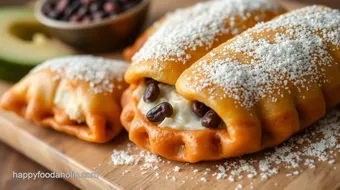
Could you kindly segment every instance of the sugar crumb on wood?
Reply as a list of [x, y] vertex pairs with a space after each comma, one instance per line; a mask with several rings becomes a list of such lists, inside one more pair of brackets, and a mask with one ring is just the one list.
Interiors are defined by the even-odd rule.
[[[322, 119], [315, 124], [314, 128], [307, 129], [305, 132], [294, 136], [281, 145], [271, 150], [265, 151], [262, 158], [256, 159], [249, 155], [247, 159], [243, 158], [234, 158], [226, 160], [223, 164], [215, 165], [209, 165], [203, 168], [196, 165], [185, 163], [172, 166], [172, 173], [168, 173], [169, 165], [175, 163], [143, 150], [130, 143], [128, 144], [126, 149], [120, 150], [113, 150], [111, 157], [112, 161], [110, 164], [118, 166], [131, 166], [138, 165], [143, 172], [151, 171], [157, 173], [153, 175], [156, 179], [164, 179], [173, 180], [179, 178], [180, 173], [189, 172], [191, 176], [186, 176], [186, 180], [194, 180], [204, 182], [204, 178], [208, 182], [212, 180], [227, 180], [230, 182], [238, 182], [242, 181], [244, 177], [252, 181], [259, 179], [266, 180], [275, 175], [281, 174], [284, 176], [292, 178], [298, 175], [302, 175], [305, 171], [316, 168], [322, 163], [329, 165], [334, 165], [339, 151], [340, 130], [338, 126], [340, 125], [340, 111], [335, 109], [331, 111]], [[125, 169], [123, 172], [125, 176], [132, 175], [130, 167], [128, 173]], [[332, 166], [332, 171], [336, 170], [336, 166]], [[303, 138], [303, 144], [299, 144]], [[162, 173], [166, 174], [168, 175], [160, 175]]]

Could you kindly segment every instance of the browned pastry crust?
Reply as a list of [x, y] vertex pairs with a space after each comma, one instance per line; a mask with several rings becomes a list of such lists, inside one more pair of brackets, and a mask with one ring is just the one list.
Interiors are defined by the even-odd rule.
[[[167, 128], [161, 128], [146, 120], [145, 116], [141, 113], [137, 107], [139, 100], [133, 97], [132, 93], [135, 89], [137, 85], [132, 85], [123, 93], [122, 102], [123, 110], [121, 116], [121, 120], [122, 124], [129, 133], [129, 139], [139, 146], [152, 152], [172, 160], [187, 162], [196, 162], [202, 160], [217, 160], [223, 158], [225, 154], [238, 152], [236, 150], [230, 149], [224, 152], [222, 143], [225, 142], [228, 144], [231, 142], [225, 129], [215, 129], [184, 131]], [[251, 130], [256, 134], [258, 130]]]
[[[288, 110], [278, 114], [272, 119], [263, 120], [264, 126], [268, 126], [272, 125], [283, 126], [279, 128], [265, 129], [261, 129], [261, 123], [254, 117], [247, 115], [247, 120], [240, 120], [230, 126], [237, 126], [220, 129], [192, 130], [179, 130], [168, 128], [162, 128], [148, 121], [140, 111], [137, 106], [139, 100], [132, 96], [133, 91], [136, 89], [137, 85], [131, 85], [123, 94], [121, 103], [123, 107], [121, 118], [122, 124], [129, 133], [129, 139], [139, 146], [145, 149], [169, 159], [184, 162], [196, 162], [204, 160], [218, 160], [229, 157], [235, 157], [243, 155], [245, 151], [248, 153], [256, 152], [262, 149], [277, 145], [298, 131], [314, 122], [325, 114], [325, 106], [322, 97], [313, 97], [305, 103], [311, 106], [304, 109], [310, 109], [306, 114], [308, 114], [308, 122], [305, 115], [303, 119], [299, 120], [298, 114], [296, 110]], [[306, 123], [300, 127], [299, 121]], [[340, 94], [340, 88], [335, 91]], [[321, 104], [314, 104], [319, 101]]]
[[[91, 90], [90, 83], [82, 80], [72, 80], [62, 77], [58, 74], [48, 69], [43, 69], [29, 74], [3, 95], [0, 102], [0, 107], [6, 110], [12, 111], [24, 118], [30, 120], [39, 125], [45, 127], [50, 127], [58, 131], [73, 135], [83, 140], [91, 142], [102, 143], [107, 142], [117, 135], [123, 129], [119, 119], [121, 108], [119, 104], [122, 91], [127, 88], [127, 84], [123, 81], [115, 79], [111, 79], [113, 86], [111, 92], [93, 93]], [[79, 110], [75, 113], [83, 115], [81, 121], [77, 121], [71, 118], [67, 112], [69, 102], [67, 102], [67, 98], [73, 98], [73, 100], [78, 102]], [[65, 98], [60, 100], [61, 104], [55, 102], [57, 95]]]
[[131, 61], [133, 56], [144, 44], [153, 33], [157, 30], [157, 26], [159, 25], [161, 21], [159, 21], [150, 27], [139, 36], [133, 44], [125, 49], [124, 48], [123, 55], [123, 56], [125, 60], [130, 62]]
[[[141, 61], [137, 64], [133, 61], [125, 76], [125, 80], [129, 83], [135, 83], [140, 79], [144, 77], [148, 77], [156, 79], [158, 81], [174, 85], [177, 79], [184, 70], [186, 69], [200, 58], [211, 50], [231, 38], [236, 35], [230, 32], [229, 32], [225, 34], [221, 34], [217, 35], [211, 48], [209, 48], [202, 46], [196, 47], [196, 50], [187, 50], [186, 54], [190, 55], [192, 57], [184, 64], [179, 64], [178, 61], [162, 60], [158, 60], [157, 63], [162, 66], [162, 69], [168, 71], [159, 73], [159, 69], [154, 64], [155, 60], [150, 59]], [[251, 17], [246, 20], [242, 20], [241, 16], [235, 16], [236, 23], [238, 23], [237, 28], [242, 31], [255, 25], [255, 24], [259, 22], [255, 20], [256, 17], [263, 16], [263, 21], [267, 21], [284, 12], [281, 8], [278, 12], [267, 10], [264, 13], [260, 11], [255, 11], [251, 12]], [[124, 53], [124, 58], [128, 53], [133, 56], [143, 45], [147, 40], [151, 34], [157, 29], [155, 28], [149, 29], [153, 32], [146, 32], [137, 40], [135, 45], [131, 49], [127, 49]], [[226, 24], [230, 21], [227, 19]], [[154, 65], [151, 68], [150, 65]], [[129, 59], [130, 57], [126, 56]]]
[[[247, 46], [259, 39], [273, 46], [279, 43], [285, 43], [274, 40], [276, 36], [289, 34], [283, 40], [289, 41], [291, 33], [285, 32], [297, 26], [288, 26], [278, 29], [272, 29], [270, 24], [265, 24], [257, 28], [252, 29], [229, 41], [212, 51], [213, 56], [208, 54], [183, 73], [176, 83], [176, 91], [187, 99], [200, 101], [216, 111], [226, 124], [230, 138], [239, 143], [244, 145], [236, 148], [245, 154], [275, 146], [281, 143], [289, 137], [307, 127], [325, 115], [326, 109], [330, 109], [340, 103], [340, 70], [338, 64], [340, 61], [335, 55], [340, 53], [340, 46], [334, 41], [330, 40], [327, 36], [339, 28], [325, 29], [319, 34], [314, 34], [308, 33], [318, 31], [307, 29], [303, 30], [306, 36], [301, 31], [297, 30], [301, 38], [308, 36], [310, 40], [314, 40], [319, 39], [318, 35], [320, 35], [324, 45], [321, 49], [316, 49], [320, 46], [312, 47], [315, 55], [308, 55], [318, 57], [314, 63], [309, 62], [311, 74], [303, 75], [305, 71], [296, 63], [296, 72], [288, 71], [292, 74], [297, 76], [295, 77], [285, 75], [281, 78], [274, 76], [271, 82], [276, 86], [273, 87], [263, 86], [257, 86], [258, 92], [266, 92], [256, 101], [249, 96], [253, 104], [247, 107], [238, 102], [245, 101], [243, 94], [249, 93], [249, 89], [238, 88], [240, 95], [240, 99], [235, 99], [236, 90], [233, 94], [225, 91], [232, 88], [225, 82], [227, 87], [220, 85], [219, 81], [215, 80], [211, 80], [211, 74], [208, 76], [202, 68], [210, 68], [211, 69], [217, 66], [232, 64], [235, 60], [241, 64], [249, 64], [254, 61], [249, 52], [237, 51], [232, 47], [245, 43], [236, 41], [248, 38], [255, 39], [247, 41]], [[335, 13], [331, 9], [324, 7], [310, 7], [295, 13], [287, 13], [287, 19], [295, 14], [300, 15], [302, 18], [305, 14], [328, 15], [339, 16], [339, 12]], [[282, 48], [287, 47], [280, 44], [275, 47], [282, 51]], [[220, 59], [233, 61], [226, 61], [220, 64], [215, 61]], [[248, 127], [256, 127], [257, 132], [250, 131]], [[195, 80], [191, 80], [193, 73], [199, 73], [195, 76]], [[294, 63], [290, 66], [284, 68], [288, 70], [293, 68]], [[301, 44], [305, 45], [302, 40], [293, 42]], [[260, 42], [256, 48], [263, 48]], [[285, 81], [287, 84], [279, 83], [280, 80]], [[229, 144], [228, 148], [234, 147], [234, 144]], [[269, 61], [267, 65], [263, 64], [264, 68], [270, 65]], [[224, 157], [238, 156], [230, 154]], [[304, 47], [296, 46], [293, 48], [300, 47], [300, 52]], [[266, 72], [273, 72], [270, 67]], [[214, 94], [219, 98], [211, 98]], [[260, 77], [252, 80], [262, 80]], [[214, 76], [219, 75], [214, 71]], [[249, 88], [247, 84], [241, 84]], [[229, 73], [223, 73], [224, 76]]]
[[[136, 41], [132, 46], [124, 50], [123, 54], [125, 59], [132, 62], [130, 67], [125, 75], [125, 80], [129, 83], [135, 83], [142, 78], [146, 77], [153, 78], [158, 81], [173, 85], [182, 72], [204, 55], [219, 45], [245, 30], [252, 27], [260, 22], [270, 20], [276, 16], [286, 12], [283, 8], [272, 2], [270, 3], [276, 8], [259, 8], [252, 10], [243, 7], [244, 9], [244, 15], [240, 15], [236, 14], [222, 19], [224, 20], [223, 26], [228, 29], [228, 32], [220, 33], [216, 35], [212, 41], [211, 47], [203, 46], [196, 41], [195, 48], [185, 50], [184, 54], [190, 57], [185, 63], [179, 64], [181, 61], [175, 60], [178, 59], [171, 56], [165, 59], [159, 60], [156, 58], [150, 58], [137, 61], [131, 59], [139, 51], [148, 40], [153, 35], [172, 18], [172, 14], [176, 16], [176, 12], [169, 14], [169, 17], [164, 17], [162, 18], [146, 30]], [[189, 7], [182, 10], [189, 12], [191, 11], [192, 7]], [[168, 72], [160, 72], [160, 67]], [[232, 8], [237, 8], [233, 4]], [[152, 47], [152, 49], [157, 49], [157, 47]], [[164, 39], [168, 38], [164, 35]], [[155, 62], [157, 62], [157, 67], [155, 63]]]
[[[248, 143], [241, 143], [230, 139], [226, 129], [213, 129], [184, 131], [167, 128], [161, 128], [145, 119], [145, 116], [137, 109], [138, 101], [136, 97], [132, 96], [132, 92], [143, 78], [152, 78], [160, 82], [167, 84], [174, 85], [182, 72], [211, 50], [234, 36], [261, 21], [267, 21], [284, 12], [284, 10], [273, 2], [259, 1], [254, 8], [251, 1], [240, 2], [228, 1], [214, 1], [214, 2], [187, 8], [169, 15], [169, 17], [165, 17], [161, 24], [154, 25], [143, 34], [131, 48], [125, 51], [125, 56], [129, 59], [137, 50], [141, 49], [125, 75], [125, 80], [132, 85], [126, 90], [122, 97], [122, 102], [123, 110], [121, 116], [121, 121], [123, 125], [129, 132], [129, 138], [139, 146], [173, 160], [192, 162], [196, 162], [202, 160], [215, 160], [232, 155], [241, 155], [242, 152], [238, 150], [239, 146], [249, 146]], [[183, 38], [189, 40], [188, 42], [182, 41], [177, 42], [182, 47], [168, 45], [170, 38], [166, 35], [170, 33], [175, 34], [172, 40], [182, 39], [181, 36], [176, 36], [177, 32], [173, 33], [173, 27], [180, 23], [177, 28], [179, 34], [185, 31], [191, 31]], [[250, 127], [244, 123], [250, 129], [238, 129], [239, 133], [247, 134], [246, 131], [252, 131], [254, 135], [244, 138], [245, 140], [257, 137], [259, 126]], [[181, 28], [187, 26], [182, 20], [183, 15], [189, 16], [187, 14], [197, 16], [187, 20], [190, 22], [195, 19], [199, 19], [190, 24], [189, 29]], [[213, 30], [210, 34], [206, 34], [196, 39], [191, 38], [191, 35], [195, 36], [201, 30], [205, 31]], [[157, 32], [158, 27], [163, 27], [157, 38], [153, 38], [146, 42], [151, 35]], [[209, 22], [206, 22], [207, 18], [200, 17], [201, 11], [208, 10], [205, 14], [209, 14], [210, 18]], [[167, 52], [177, 52], [175, 47], [180, 50], [179, 57], [173, 55], [167, 56]], [[218, 10], [224, 16], [219, 18], [215, 14], [214, 10]], [[225, 149], [231, 143], [239, 143], [232, 148]], [[250, 149], [255, 150], [259, 145], [254, 144]], [[213, 25], [214, 21], [217, 26], [215, 29], [210, 29]], [[198, 24], [207, 28], [201, 29], [197, 28]], [[158, 47], [156, 42], [161, 41], [162, 45]], [[161, 52], [150, 52], [158, 48]], [[221, 5], [229, 10], [220, 9]], [[149, 54], [161, 56], [150, 57]], [[211, 45], [201, 45], [211, 43]], [[217, 23], [215, 19], [220, 20]], [[212, 25], [206, 24], [211, 22]], [[190, 13], [193, 11], [197, 13]]]
[[[133, 83], [124, 93], [122, 99], [123, 110], [121, 116], [122, 125], [129, 131], [129, 138], [139, 146], [170, 159], [178, 161], [193, 162], [205, 160], [215, 160], [238, 156], [259, 151], [266, 148], [276, 146], [294, 134], [309, 126], [325, 115], [326, 111], [340, 103], [340, 70], [338, 65], [340, 61], [339, 57], [340, 47], [335, 41], [331, 41], [337, 34], [328, 29], [322, 30], [315, 34], [306, 32], [317, 39], [321, 36], [324, 46], [314, 52], [317, 57], [315, 73], [298, 78], [303, 83], [296, 83], [286, 76], [286, 85], [277, 85], [266, 96], [262, 96], [248, 107], [243, 106], [235, 96], [228, 96], [224, 87], [208, 78], [214, 75], [216, 71], [212, 71], [208, 75], [202, 72], [217, 60], [235, 60], [242, 64], [250, 64], [252, 57], [245, 53], [231, 48], [225, 53], [226, 47], [234, 47], [236, 41], [250, 38], [262, 39], [272, 45], [277, 43], [273, 37], [285, 34], [287, 39], [291, 39], [285, 31], [294, 30], [291, 26], [283, 27], [279, 29], [273, 29], [264, 24], [258, 27], [265, 27], [259, 32], [255, 29], [248, 31], [216, 48], [184, 71], [176, 83], [176, 91], [188, 100], [195, 100], [203, 103], [218, 113], [226, 125], [225, 129], [185, 130], [177, 130], [165, 127], [160, 127], [153, 123], [148, 121], [138, 108], [139, 99], [132, 95], [140, 82]], [[301, 15], [301, 19], [306, 11], [315, 12], [316, 17], [324, 14], [329, 19], [328, 14], [339, 17], [339, 12], [335, 13], [330, 8], [316, 7], [310, 7], [299, 12], [286, 14]], [[238, 89], [246, 94], [248, 89]], [[225, 61], [224, 64], [233, 64], [233, 62]], [[340, 29], [332, 27], [336, 32]], [[258, 85], [259, 90], [265, 90]], [[321, 71], [318, 76], [316, 71]], [[319, 25], [311, 25], [319, 27], [323, 23]], [[303, 41], [298, 42], [306, 45]], [[304, 70], [300, 70], [299, 75]], [[310, 30], [314, 32], [319, 30]]]

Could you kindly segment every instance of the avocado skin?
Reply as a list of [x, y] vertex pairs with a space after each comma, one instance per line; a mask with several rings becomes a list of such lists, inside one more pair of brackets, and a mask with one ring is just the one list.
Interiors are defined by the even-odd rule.
[[0, 79], [12, 82], [16, 82], [18, 81], [28, 73], [33, 67], [34, 66], [25, 65], [21, 65], [14, 63], [9, 62], [1, 60], [0, 61]]
[[[0, 72], [0, 79], [9, 81], [16, 82], [26, 75], [29, 71], [37, 65], [49, 59], [62, 56], [70, 55], [74, 53], [74, 51], [70, 49], [64, 49], [64, 46], [55, 43], [49, 38], [50, 36], [45, 27], [36, 20], [34, 16], [34, 10], [31, 8], [23, 6], [5, 6], [0, 8], [0, 48]], [[47, 42], [53, 44], [50, 46], [43, 46], [35, 52], [25, 50], [32, 50], [26, 46], [27, 43], [32, 43], [32, 48], [33, 47], [38, 47], [33, 42], [33, 34], [43, 34], [49, 41]], [[29, 58], [36, 54], [39, 55], [45, 55], [41, 59]], [[47, 47], [54, 51], [43, 51]], [[23, 42], [19, 42], [17, 39], [21, 40]], [[17, 43], [17, 47], [13, 45]], [[21, 44], [25, 44], [25, 46], [21, 46]], [[12, 45], [8, 47], [5, 45]]]

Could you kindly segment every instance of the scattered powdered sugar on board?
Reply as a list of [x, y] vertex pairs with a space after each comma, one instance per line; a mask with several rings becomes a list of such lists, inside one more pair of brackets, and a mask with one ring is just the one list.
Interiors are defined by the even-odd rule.
[[[279, 6], [271, 0], [212, 0], [207, 2], [199, 3], [191, 7], [184, 9], [179, 9], [173, 13], [167, 15], [164, 22], [160, 24], [156, 32], [151, 36], [140, 50], [133, 56], [133, 64], [137, 64], [141, 61], [149, 60], [170, 61], [185, 63], [192, 57], [187, 52], [187, 50], [195, 50], [199, 47], [206, 47], [207, 50], [212, 48], [213, 43], [217, 40], [217, 36], [228, 33], [235, 35], [246, 29], [235, 22], [235, 16], [239, 16], [244, 20], [251, 18], [251, 12], [255, 10], [262, 12], [270, 10], [274, 12], [279, 10]], [[262, 21], [261, 14], [257, 19], [257, 21]], [[227, 18], [229, 20], [227, 28], [226, 22]], [[157, 66], [157, 61], [154, 65]]]
[[[231, 98], [242, 107], [249, 108], [253, 107], [258, 101], [266, 97], [272, 97], [272, 101], [276, 102], [278, 96], [283, 96], [285, 91], [290, 92], [291, 88], [295, 87], [299, 90], [307, 90], [322, 86], [328, 82], [324, 68], [336, 64], [333, 57], [330, 53], [330, 44], [336, 47], [340, 48], [340, 11], [328, 8], [315, 6], [310, 6], [281, 16], [271, 21], [260, 24], [238, 36], [230, 43], [224, 46], [223, 50], [213, 53], [221, 55], [226, 58], [216, 58], [209, 61], [204, 59], [194, 66], [195, 69], [192, 74], [196, 77], [186, 77], [186, 79], [192, 81], [194, 87], [198, 92], [208, 87], [212, 97], [218, 97], [222, 99], [227, 97]], [[251, 60], [246, 64], [239, 61], [235, 53], [240, 53]], [[225, 92], [222, 96], [213, 89], [217, 87], [220, 88]]]
[[[235, 183], [235, 187], [240, 189], [247, 184], [242, 184], [244, 179], [250, 180], [250, 188], [254, 187], [253, 182], [266, 180], [275, 175], [281, 174], [286, 177], [292, 178], [295, 176], [301, 175], [307, 170], [316, 168], [322, 163], [327, 164], [335, 170], [334, 164], [337, 163], [337, 159], [340, 152], [340, 109], [334, 109], [327, 114], [324, 118], [320, 120], [311, 128], [306, 129], [302, 132], [294, 136], [284, 143], [277, 147], [258, 153], [252, 154], [237, 158], [233, 158], [222, 161], [215, 162], [190, 164], [186, 163], [171, 162], [167, 160], [143, 150], [142, 151], [136, 146], [131, 143], [127, 143], [127, 148], [123, 150], [113, 150], [112, 159], [112, 163], [117, 166], [122, 165], [128, 166], [130, 165], [139, 166], [141, 175], [149, 175], [153, 176], [157, 179], [175, 180], [179, 183], [182, 182], [176, 179], [185, 179], [181, 181], [193, 180], [204, 183], [214, 180], [220, 181], [224, 180]], [[123, 171], [123, 175], [136, 175], [136, 171], [131, 173], [132, 169], [127, 169]], [[280, 185], [275, 182], [275, 186]]]
[[[266, 179], [273, 175], [278, 174], [281, 168], [289, 169], [290, 173], [286, 176], [300, 175], [302, 166], [306, 166], [311, 169], [316, 167], [316, 162], [325, 162], [331, 165], [336, 158], [337, 154], [340, 150], [340, 110], [333, 110], [322, 119], [312, 128], [307, 129], [304, 133], [296, 135], [291, 138], [286, 142], [270, 151], [264, 153], [264, 158], [259, 160], [253, 159], [234, 159], [228, 160], [223, 164], [226, 172], [230, 171], [230, 176], [237, 176], [243, 173], [252, 174], [252, 177], [259, 176], [263, 179]], [[298, 142], [303, 138], [303, 144]]]
[[32, 73], [45, 69], [49, 69], [54, 72], [58, 74], [58, 78], [64, 77], [71, 80], [80, 80], [88, 82], [90, 85], [92, 92], [96, 93], [107, 92], [112, 92], [114, 85], [113, 80], [123, 81], [124, 74], [127, 69], [129, 64], [123, 61], [118, 60], [106, 59], [101, 57], [97, 57], [88, 55], [77, 55], [51, 59], [44, 62], [35, 67], [31, 72]]
[[143, 170], [151, 167], [155, 169], [152, 165], [152, 163], [158, 163], [162, 160], [158, 156], [150, 153], [151, 152], [145, 151], [140, 151], [139, 154], [132, 154], [133, 150], [133, 146], [130, 142], [128, 145], [127, 143], [127, 149], [125, 150], [113, 150], [113, 152], [111, 156], [112, 163], [115, 165], [135, 165], [139, 164], [142, 159], [144, 162], [143, 167], [141, 167]]

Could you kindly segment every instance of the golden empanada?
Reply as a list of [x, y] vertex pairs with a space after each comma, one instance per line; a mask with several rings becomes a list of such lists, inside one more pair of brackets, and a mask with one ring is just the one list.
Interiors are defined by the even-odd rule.
[[[132, 58], [132, 65], [126, 73], [125, 78], [128, 83], [135, 83], [142, 78], [146, 77], [153, 78], [159, 81], [174, 85], [177, 79], [182, 72], [192, 64], [208, 52], [222, 43], [245, 30], [253, 26], [258, 22], [267, 21], [285, 11], [271, 0], [214, 0], [208, 2], [200, 3], [188, 8], [178, 10], [169, 14], [151, 27], [138, 39], [132, 49], [126, 52], [137, 51]], [[134, 53], [125, 53], [131, 55]], [[159, 72], [163, 70], [167, 72]]]
[[[173, 160], [192, 162], [204, 160], [213, 160], [237, 156], [254, 152], [277, 145], [304, 128], [310, 125], [326, 114], [326, 110], [335, 106], [340, 102], [340, 11], [320, 6], [312, 6], [288, 13], [266, 23], [260, 24], [223, 44], [206, 55], [181, 74], [176, 83], [176, 89], [164, 95], [161, 91], [160, 98], [171, 97], [170, 93], [180, 93], [174, 98], [163, 100], [172, 103], [178, 101], [174, 106], [173, 113], [160, 122], [150, 122], [150, 119], [154, 121], [158, 114], [167, 113], [167, 107], [157, 109], [150, 115], [150, 111], [145, 114], [139, 105], [141, 101], [133, 96], [123, 96], [125, 106], [122, 116], [125, 127], [129, 129], [129, 136], [135, 143], [154, 152]], [[194, 121], [184, 121], [191, 113], [202, 124], [180, 129], [173, 129], [176, 121], [181, 124]], [[131, 92], [137, 87], [133, 85], [127, 90]], [[189, 106], [193, 104], [193, 111], [186, 111]], [[147, 93], [148, 97], [154, 98]], [[176, 104], [181, 105], [178, 109]]]
[[[200, 155], [193, 156], [199, 154], [212, 147], [207, 145], [196, 146], [201, 152], [187, 146], [183, 140], [183, 136], [189, 141], [199, 137], [203, 141], [219, 139], [206, 135], [207, 131], [213, 132], [202, 126], [197, 116], [192, 113], [191, 109], [192, 101], [184, 98], [176, 92], [174, 85], [182, 72], [188, 68], [196, 61], [205, 55], [215, 47], [250, 27], [254, 26], [258, 22], [269, 20], [284, 11], [271, 0], [216, 0], [198, 4], [190, 8], [179, 10], [167, 16], [138, 52], [134, 55], [132, 63], [125, 75], [126, 81], [131, 84], [130, 88], [124, 92], [122, 99], [123, 111], [121, 115], [121, 121], [123, 125], [129, 132], [129, 138], [138, 145], [170, 159], [193, 162], [201, 160], [214, 159], [220, 159], [215, 155], [204, 157]], [[160, 109], [163, 115], [153, 115], [148, 113]]]
[[56, 130], [69, 134], [74, 135], [83, 140], [100, 143], [109, 141], [119, 133], [122, 129], [119, 119], [121, 108], [119, 104], [122, 93], [127, 86], [123, 79], [123, 76], [127, 68], [128, 64], [124, 62], [111, 60], [92, 56], [72, 56], [49, 60], [39, 65], [20, 81], [4, 94], [0, 102], [0, 106], [4, 109], [12, 111], [25, 118], [33, 121], [39, 125], [53, 128]]
[[270, 147], [276, 146], [294, 134], [313, 123], [325, 115], [326, 110], [337, 105], [340, 101], [340, 12], [326, 7], [316, 6], [310, 6], [283, 15], [269, 22], [260, 24], [216, 48], [193, 65], [181, 75], [176, 84], [176, 89], [185, 99], [202, 102], [216, 112], [222, 119], [226, 127], [222, 129], [209, 129], [211, 138], [216, 138], [216, 142], [211, 141], [201, 142], [196, 138], [185, 145], [192, 148], [200, 143], [206, 144], [210, 150], [216, 150], [217, 146], [219, 151], [208, 151], [199, 157], [184, 156], [183, 160], [194, 161], [212, 159], [211, 155], [221, 158], [233, 157], [254, 152]]
[[123, 54], [124, 59], [130, 62], [131, 61], [133, 56], [144, 44], [148, 39], [158, 28], [160, 24], [163, 19], [161, 19], [161, 20], [156, 22], [140, 35], [136, 40], [131, 46], [124, 49]]

